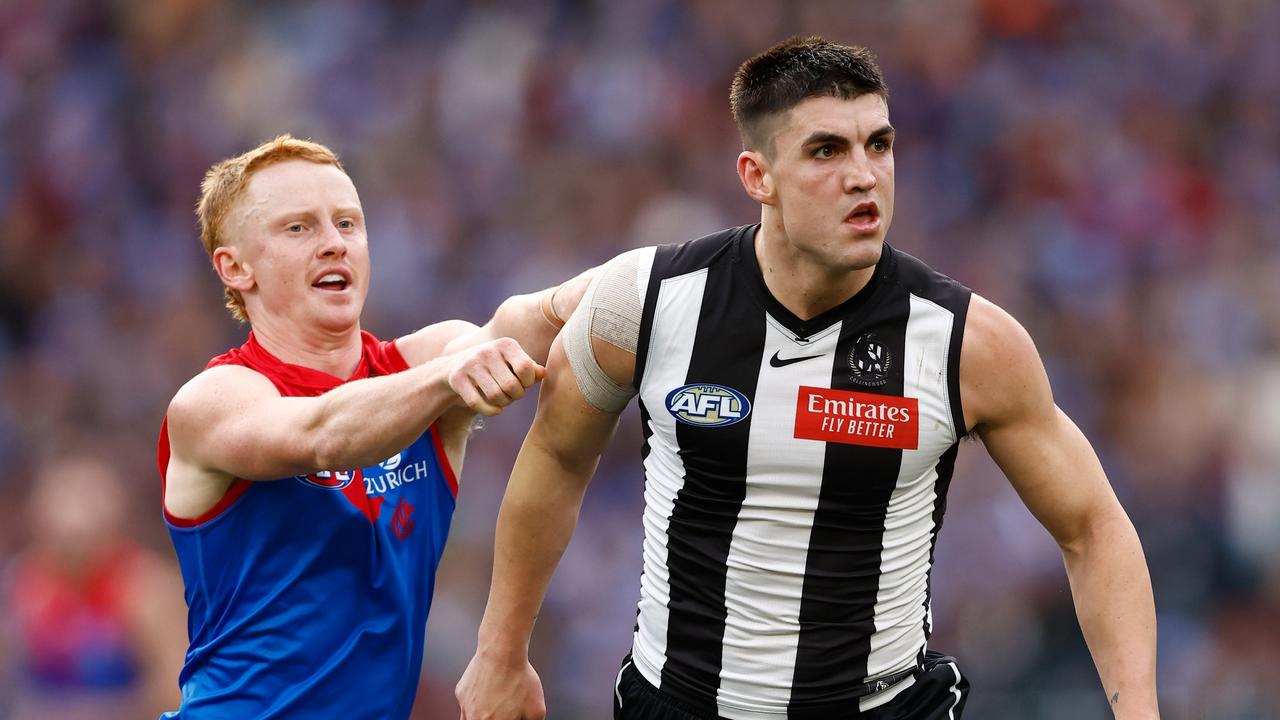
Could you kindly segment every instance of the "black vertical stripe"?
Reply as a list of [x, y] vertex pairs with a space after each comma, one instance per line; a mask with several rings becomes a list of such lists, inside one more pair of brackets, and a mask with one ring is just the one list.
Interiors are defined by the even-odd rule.
[[[685, 469], [685, 483], [676, 496], [668, 530], [668, 559], [670, 590], [667, 660], [662, 671], [662, 688], [679, 696], [711, 717], [717, 716], [716, 703], [726, 616], [725, 587], [731, 539], [746, 491], [747, 450], [751, 421], [751, 416], [727, 426], [705, 427], [677, 423], [676, 436]], [[709, 267], [686, 382], [722, 385], [740, 392], [750, 400], [754, 398], [764, 346], [765, 318], [756, 310], [746, 314], [741, 303], [734, 303], [735, 270], [732, 262], [715, 262]]]
[[[644, 468], [644, 462], [647, 458], [651, 450], [650, 439], [653, 433], [650, 422], [650, 417], [642, 398], [638, 402], [640, 415], [643, 441], [641, 451], [641, 467]], [[633, 633], [639, 632], [640, 627], [640, 607], [637, 603]]]
[[670, 246], [656, 249], [644, 298], [639, 333], [637, 340], [636, 361], [633, 377], [633, 387], [640, 389], [645, 370], [653, 328], [653, 323], [662, 277], [660, 270], [666, 263], [666, 259], [670, 254]]
[[938, 478], [935, 484], [935, 493], [934, 510], [932, 515], [933, 525], [931, 535], [924, 605], [924, 631], [926, 642], [931, 636], [932, 630], [928, 612], [932, 590], [932, 571], [934, 564], [934, 554], [946, 507], [947, 496], [959, 445], [958, 441], [953, 444], [939, 457], [936, 467]]
[[[804, 706], [841, 699], [840, 694], [861, 684], [866, 676], [871, 637], [874, 633], [874, 609], [880, 582], [880, 567], [886, 510], [896, 485], [902, 458], [902, 450], [830, 442], [827, 446], [822, 482], [809, 548], [799, 619], [800, 633], [793, 679], [790, 717], [819, 717]], [[903, 394], [903, 364], [906, 326], [910, 311], [909, 294], [897, 292], [883, 299], [864, 322], [846, 321], [839, 338], [831, 380], [831, 388], [868, 393], [898, 396]], [[870, 330], [890, 352], [890, 364], [884, 384], [875, 387], [853, 379], [848, 360], [858, 338]]]
[[641, 453], [642, 467], [651, 450], [650, 439], [653, 433], [650, 421], [650, 414], [642, 399], [638, 400], [642, 434], [642, 442]]
[[953, 321], [948, 351], [947, 381], [950, 404], [957, 438], [963, 438], [968, 432], [966, 425], [961, 401], [960, 382], [960, 361], [962, 344], [967, 315], [972, 293], [967, 288], [954, 284], [949, 288], [951, 292], [942, 300], [945, 306], [953, 312]]

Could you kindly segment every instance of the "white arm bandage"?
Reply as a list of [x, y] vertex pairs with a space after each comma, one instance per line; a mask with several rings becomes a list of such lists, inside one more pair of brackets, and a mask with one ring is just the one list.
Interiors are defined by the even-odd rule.
[[619, 384], [606, 374], [600, 366], [592, 347], [592, 339], [598, 339], [634, 355], [637, 348], [643, 304], [637, 281], [639, 258], [646, 250], [642, 249], [622, 254], [605, 265], [591, 284], [579, 305], [561, 332], [562, 343], [578, 386], [584, 397], [592, 406], [604, 412], [616, 413], [622, 410], [637, 391], [631, 384]]

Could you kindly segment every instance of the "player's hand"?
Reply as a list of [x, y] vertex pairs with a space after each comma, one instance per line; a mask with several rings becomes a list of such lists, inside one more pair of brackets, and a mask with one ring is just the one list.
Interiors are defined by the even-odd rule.
[[546, 716], [545, 702], [540, 678], [526, 657], [511, 661], [494, 658], [480, 650], [472, 659], [455, 689], [455, 695], [461, 708], [460, 720], [544, 720]]
[[509, 338], [499, 338], [461, 351], [451, 357], [453, 363], [448, 372], [448, 384], [461, 402], [476, 412], [488, 416], [497, 415], [509, 404], [523, 397], [527, 389], [543, 378], [546, 370], [527, 355], [516, 341]]

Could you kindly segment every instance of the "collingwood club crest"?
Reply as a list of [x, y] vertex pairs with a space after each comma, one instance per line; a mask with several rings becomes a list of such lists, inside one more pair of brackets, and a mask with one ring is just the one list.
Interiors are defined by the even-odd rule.
[[888, 347], [879, 340], [874, 333], [866, 332], [857, 338], [849, 355], [850, 375], [852, 382], [869, 387], [878, 387], [887, 383], [889, 373], [892, 367], [892, 359]]

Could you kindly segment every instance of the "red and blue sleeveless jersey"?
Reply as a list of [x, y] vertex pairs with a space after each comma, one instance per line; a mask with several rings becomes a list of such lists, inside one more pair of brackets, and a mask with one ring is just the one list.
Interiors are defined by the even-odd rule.
[[[408, 718], [417, 687], [436, 569], [445, 546], [458, 487], [434, 424], [408, 447], [374, 466], [333, 470], [259, 483], [236, 479], [222, 500], [205, 515], [191, 520], [164, 515], [184, 576], [190, 644], [179, 679], [183, 698], [181, 708], [165, 718], [270, 718], [281, 717]], [[409, 367], [393, 343], [362, 333], [363, 357], [355, 373], [345, 380], [311, 369], [284, 363], [264, 350], [251, 333], [246, 344], [214, 359], [208, 365], [239, 364], [269, 377], [283, 396], [317, 396], [347, 381], [402, 371]], [[167, 424], [161, 431], [158, 456], [162, 481], [167, 468], [169, 452]]]

